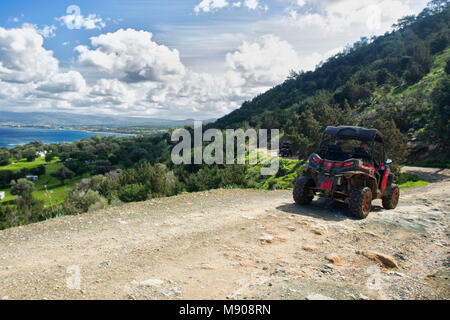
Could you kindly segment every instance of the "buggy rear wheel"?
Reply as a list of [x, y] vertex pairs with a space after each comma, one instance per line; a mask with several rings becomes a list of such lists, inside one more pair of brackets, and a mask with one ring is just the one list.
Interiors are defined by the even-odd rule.
[[394, 184], [392, 184], [387, 195], [386, 196], [382, 198], [382, 202], [383, 208], [388, 209], [395, 209], [399, 201], [400, 191], [398, 185]]
[[371, 208], [372, 196], [372, 192], [370, 188], [366, 187], [356, 187], [351, 190], [349, 200], [349, 209], [352, 215], [358, 218], [363, 219], [367, 217], [370, 212]]
[[309, 177], [305, 176], [302, 176], [296, 180], [294, 187], [293, 193], [293, 197], [296, 203], [300, 205], [305, 205], [311, 203], [313, 199], [315, 194], [313, 189], [314, 185], [314, 181]]

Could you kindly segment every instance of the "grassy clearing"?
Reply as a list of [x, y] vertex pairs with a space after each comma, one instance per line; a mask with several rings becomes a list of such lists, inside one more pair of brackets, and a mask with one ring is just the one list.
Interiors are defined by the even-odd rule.
[[403, 184], [399, 185], [399, 188], [402, 189], [413, 187], [426, 186], [429, 184], [425, 181], [421, 180], [417, 181], [409, 181]]
[[424, 96], [429, 94], [433, 91], [437, 83], [445, 76], [445, 71], [446, 61], [450, 59], [450, 49], [446, 49], [441, 55], [436, 56], [431, 69], [429, 73], [423, 77], [423, 79], [408, 88], [399, 94], [401, 96], [406, 96], [419, 93]]
[[389, 92], [386, 92], [386, 88], [382, 87], [375, 92], [375, 96], [379, 98], [385, 95], [391, 98], [398, 97], [405, 97], [414, 95], [427, 96], [433, 91], [437, 84], [444, 76], [446, 74], [445, 69], [446, 63], [450, 58], [450, 47], [441, 54], [435, 57], [431, 68], [429, 73], [423, 77], [420, 81], [410, 86], [404, 86], [394, 87], [390, 88]]
[[[258, 153], [259, 159], [258, 164], [253, 165], [249, 165], [247, 173], [247, 179], [249, 187], [267, 190], [284, 189], [291, 189], [298, 175], [304, 171], [303, 162], [298, 160], [283, 159], [279, 158], [279, 169], [276, 175], [266, 176], [261, 175], [261, 168], [264, 166], [268, 166], [274, 159], [274, 158], [262, 153]], [[248, 163], [248, 155], [246, 161]]]
[[30, 169], [38, 167], [40, 165], [44, 165], [46, 166], [53, 163], [57, 162], [57, 160], [53, 160], [52, 162], [48, 163], [45, 161], [45, 157], [41, 157], [32, 162], [28, 162], [26, 159], [18, 160], [20, 161], [14, 160], [13, 160], [11, 164], [4, 166], [0, 166], [0, 170], [10, 170], [14, 172], [15, 172], [23, 168], [27, 168]]
[[405, 173], [401, 172], [400, 175], [396, 177], [395, 183], [397, 183], [401, 189], [413, 187], [426, 186], [428, 185], [428, 182], [424, 181], [418, 176], [414, 174], [409, 173]]
[[[7, 170], [16, 171], [26, 167], [29, 169], [34, 168], [40, 165], [44, 165], [46, 168], [46, 174], [39, 177], [38, 181], [34, 182], [36, 191], [33, 194], [35, 198], [43, 201], [44, 205], [48, 205], [63, 202], [67, 195], [67, 191], [74, 188], [73, 187], [81, 181], [82, 177], [76, 177], [66, 180], [64, 185], [62, 185], [60, 180], [52, 176], [63, 165], [56, 159], [48, 163], [47, 164], [44, 157], [36, 159], [34, 162], [29, 162], [24, 159], [8, 165], [0, 167], [0, 170]], [[0, 191], [5, 191], [5, 198], [0, 203], [12, 202], [16, 197], [10, 193], [10, 188], [7, 189], [3, 189]], [[47, 195], [46, 189], [49, 191]]]

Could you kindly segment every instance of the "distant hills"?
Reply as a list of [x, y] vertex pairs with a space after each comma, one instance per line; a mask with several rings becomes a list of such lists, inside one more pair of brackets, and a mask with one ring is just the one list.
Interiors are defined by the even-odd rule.
[[[103, 115], [84, 115], [59, 112], [54, 113], [40, 112], [18, 112], [0, 111], [0, 124], [44, 126], [54, 127], [69, 126], [100, 126], [119, 127], [140, 126], [150, 128], [160, 128], [181, 127], [187, 125], [193, 125], [194, 119], [178, 120], [173, 120], [152, 118], [136, 117], [130, 117]], [[215, 121], [215, 119], [202, 121], [205, 124]]]

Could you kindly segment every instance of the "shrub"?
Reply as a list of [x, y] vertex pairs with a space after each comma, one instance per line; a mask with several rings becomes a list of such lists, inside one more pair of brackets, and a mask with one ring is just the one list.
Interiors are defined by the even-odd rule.
[[106, 200], [102, 197], [100, 195], [97, 191], [89, 190], [86, 192], [80, 192], [74, 191], [69, 197], [63, 205], [65, 214], [72, 215], [87, 212], [92, 208], [102, 208], [106, 207]]
[[23, 178], [25, 178], [29, 173], [29, 169], [26, 167], [20, 169], [14, 174], [14, 178], [17, 180]]
[[135, 202], [144, 201], [150, 198], [150, 195], [148, 189], [147, 191], [147, 187], [141, 184], [133, 184], [129, 185], [126, 185], [121, 188], [118, 194], [119, 199], [124, 202]]
[[1, 188], [8, 187], [11, 181], [14, 177], [14, 173], [10, 170], [1, 170], [0, 173], [0, 186]]
[[165, 195], [169, 187], [167, 184], [168, 184], [167, 173], [167, 167], [163, 164], [157, 163], [153, 168], [153, 173], [151, 176], [151, 185], [153, 193], [160, 195]]
[[232, 185], [244, 186], [246, 181], [246, 172], [247, 170], [246, 166], [242, 165], [228, 165], [222, 170], [223, 182], [223, 186]]
[[45, 160], [46, 162], [50, 162], [54, 160], [56, 156], [55, 155], [54, 153], [50, 152], [51, 153], [47, 153], [45, 156]]
[[95, 191], [98, 191], [102, 196], [107, 197], [108, 197], [115, 192], [119, 190], [120, 186], [118, 182], [114, 179], [109, 177], [98, 175], [93, 177], [92, 178], [90, 182], [90, 188]]
[[108, 204], [107, 200], [105, 198], [101, 197], [99, 200], [90, 206], [89, 205], [88, 212], [91, 212], [101, 210], [106, 208]]
[[412, 182], [416, 182], [422, 180], [418, 176], [414, 174], [402, 172], [395, 176], [395, 183], [400, 184], [398, 185], [403, 184], [410, 181]]
[[44, 165], [40, 165], [37, 167], [33, 168], [29, 170], [30, 174], [33, 175], [40, 176], [45, 175], [46, 171], [46, 167]]
[[197, 173], [190, 176], [186, 184], [188, 192], [192, 192], [203, 191], [212, 189], [216, 189], [223, 185], [223, 179], [220, 170], [216, 166], [212, 167], [208, 166], [203, 167], [205, 168], [200, 169]]
[[123, 186], [124, 185], [135, 184], [139, 183], [139, 176], [136, 170], [134, 169], [131, 169], [124, 171], [119, 175], [118, 180], [119, 184]]

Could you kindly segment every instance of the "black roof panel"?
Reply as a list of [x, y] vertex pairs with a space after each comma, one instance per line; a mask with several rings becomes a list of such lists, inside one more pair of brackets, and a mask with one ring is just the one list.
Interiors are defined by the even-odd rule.
[[337, 127], [329, 126], [325, 129], [324, 134], [334, 135], [346, 139], [355, 139], [365, 141], [370, 141], [374, 140], [383, 143], [383, 137], [381, 133], [376, 129], [367, 129], [362, 127], [352, 126], [341, 126]]

